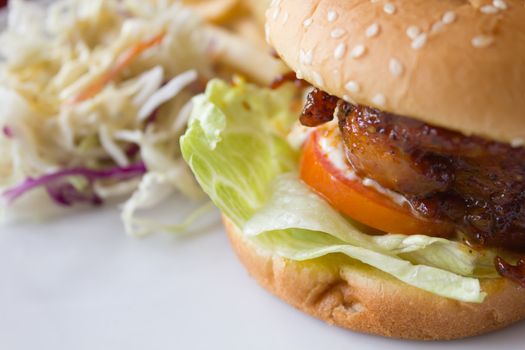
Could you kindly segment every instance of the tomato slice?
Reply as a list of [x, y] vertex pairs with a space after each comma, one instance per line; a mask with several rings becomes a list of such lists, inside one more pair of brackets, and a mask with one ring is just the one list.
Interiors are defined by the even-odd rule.
[[393, 201], [390, 197], [362, 184], [360, 180], [352, 180], [336, 167], [322, 150], [318, 142], [322, 136], [319, 130], [312, 134], [304, 147], [301, 161], [300, 174], [302, 180], [330, 203], [333, 208], [346, 215], [366, 225], [384, 232], [405, 234], [409, 235], [416, 234], [421, 234], [433, 236], [449, 236], [453, 231], [452, 225], [444, 222], [427, 220], [417, 216], [408, 208]]

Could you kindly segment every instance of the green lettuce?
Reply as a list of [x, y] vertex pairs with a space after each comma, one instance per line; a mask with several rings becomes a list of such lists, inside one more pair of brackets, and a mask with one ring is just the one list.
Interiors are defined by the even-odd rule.
[[441, 238], [422, 235], [412, 235], [390, 234], [379, 236], [373, 236], [361, 232], [358, 225], [342, 216], [339, 212], [333, 209], [327, 202], [312, 191], [302, 182], [298, 178], [297, 174], [284, 174], [278, 176], [272, 184], [271, 197], [243, 226], [243, 232], [249, 236], [257, 236], [270, 231], [297, 229], [322, 232], [350, 245], [361, 247], [386, 254], [399, 256], [413, 263], [435, 267], [465, 276], [484, 277], [497, 277], [493, 265], [494, 255], [487, 251], [482, 253], [471, 249], [464, 244]]
[[445, 297], [468, 302], [482, 302], [485, 296], [476, 277], [489, 277], [493, 275], [492, 256], [471, 251], [463, 244], [445, 239], [418, 235], [409, 236], [394, 234], [371, 236], [361, 232], [358, 225], [343, 217], [300, 181], [297, 175], [298, 156], [285, 140], [286, 132], [297, 117], [290, 107], [293, 103], [294, 91], [285, 89], [274, 91], [240, 83], [233, 86], [216, 80], [209, 83], [205, 94], [195, 98], [193, 111], [188, 130], [181, 140], [182, 153], [203, 189], [222, 212], [226, 214], [243, 232], [246, 238], [277, 255], [293, 260], [301, 261], [322, 257], [329, 254], [340, 253], [374, 267], [408, 284]]
[[286, 90], [279, 93], [244, 84], [240, 84], [232, 87], [221, 81], [215, 80], [209, 83], [205, 94], [194, 98], [194, 107], [187, 132], [181, 139], [181, 148], [184, 158], [191, 168], [204, 191], [209, 195], [212, 200], [239, 228], [269, 199], [269, 184], [279, 174], [296, 169], [297, 155], [288, 145], [283, 136], [278, 130], [285, 130], [288, 124], [295, 119], [288, 106], [293, 96], [293, 90]]

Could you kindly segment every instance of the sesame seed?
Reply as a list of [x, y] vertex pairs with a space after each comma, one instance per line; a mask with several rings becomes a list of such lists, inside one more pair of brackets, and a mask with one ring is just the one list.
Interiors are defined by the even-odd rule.
[[407, 28], [406, 33], [409, 38], [413, 40], [421, 34], [421, 30], [416, 26], [411, 26]]
[[454, 11], [449, 11], [445, 12], [442, 18], [442, 22], [445, 24], [450, 24], [454, 22], [456, 18], [456, 15]]
[[493, 14], [498, 12], [499, 11], [497, 7], [490, 5], [485, 5], [480, 8], [480, 11], [485, 14]]
[[376, 3], [380, 1], [381, 0], [370, 0], [371, 3]]
[[414, 49], [420, 49], [426, 44], [427, 40], [427, 35], [426, 33], [422, 33], [420, 34], [414, 38], [411, 44], [411, 47]]
[[318, 72], [315, 71], [312, 73], [313, 77], [314, 83], [319, 87], [324, 85], [324, 81], [322, 77]]
[[396, 8], [394, 4], [390, 3], [386, 3], [383, 8], [384, 12], [388, 14], [394, 14], [396, 12]]
[[269, 23], [266, 23], [264, 29], [265, 27], [265, 34], [266, 42], [269, 44], [271, 44], [270, 39], [270, 27]]
[[304, 74], [303, 74], [302, 70], [298, 69], [296, 72], [296, 75], [297, 79], [302, 79], [304, 78]]
[[359, 84], [355, 81], [348, 81], [345, 86], [345, 89], [349, 91], [349, 92], [356, 93], [360, 91], [360, 87]]
[[484, 35], [479, 35], [472, 38], [471, 42], [472, 46], [476, 47], [477, 48], [484, 48], [489, 46], [493, 43], [494, 39], [492, 36]]
[[303, 26], [306, 28], [310, 26], [313, 22], [313, 18], [309, 18], [307, 19], [303, 22]]
[[336, 12], [332, 10], [330, 10], [327, 15], [327, 20], [330, 22], [334, 22], [337, 18], [338, 16]]
[[494, 0], [493, 2], [493, 6], [497, 8], [502, 10], [506, 10], [508, 7], [505, 1], [503, 0]]
[[404, 69], [404, 68], [401, 62], [397, 59], [393, 57], [389, 59], [389, 69], [392, 75], [396, 76], [400, 76], [403, 73]]
[[346, 51], [346, 45], [343, 43], [342, 43], [338, 45], [334, 51], [334, 55], [335, 59], [342, 59]]
[[377, 106], [384, 107], [386, 103], [386, 99], [384, 95], [382, 94], [376, 94], [372, 99], [372, 103]]
[[516, 138], [511, 141], [511, 145], [513, 148], [517, 148], [521, 147], [525, 145], [525, 141], [521, 138]]
[[362, 56], [365, 53], [366, 49], [364, 45], [360, 44], [357, 44], [352, 50], [350, 54], [351, 57], [354, 58], [358, 58]]
[[346, 32], [345, 30], [340, 28], [335, 28], [331, 33], [331, 37], [334, 38], [339, 38], [343, 36]]
[[368, 37], [372, 37], [376, 36], [379, 32], [380, 28], [378, 23], [374, 22], [366, 29], [366, 36]]
[[312, 50], [304, 51], [305, 50], [300, 50], [299, 56], [300, 55], [299, 59], [301, 64], [306, 65], [311, 65], [313, 62], [313, 54]]
[[284, 24], [288, 21], [289, 17], [289, 13], [287, 12], [285, 12], [283, 17], [282, 22]]

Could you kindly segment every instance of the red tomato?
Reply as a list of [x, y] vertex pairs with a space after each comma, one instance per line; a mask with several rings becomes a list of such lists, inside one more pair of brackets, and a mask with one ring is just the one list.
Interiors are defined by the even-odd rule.
[[329, 202], [333, 208], [357, 221], [384, 232], [406, 234], [421, 234], [433, 236], [449, 236], [453, 229], [452, 225], [443, 222], [427, 220], [414, 215], [411, 209], [397, 204], [389, 197], [376, 191], [372, 188], [364, 186], [359, 180], [354, 181], [345, 176], [321, 151], [319, 144], [319, 130], [311, 135], [304, 148], [301, 161], [300, 174], [302, 180]]

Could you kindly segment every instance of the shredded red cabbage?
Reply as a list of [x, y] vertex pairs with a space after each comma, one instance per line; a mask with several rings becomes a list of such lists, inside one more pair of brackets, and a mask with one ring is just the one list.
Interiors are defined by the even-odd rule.
[[144, 126], [147, 127], [152, 124], [154, 124], [157, 122], [158, 118], [158, 116], [159, 108], [156, 108], [146, 119], [144, 122]]
[[4, 126], [2, 129], [2, 131], [4, 135], [6, 138], [10, 138], [14, 137], [14, 134], [12, 130], [9, 126]]
[[125, 151], [126, 156], [130, 159], [132, 159], [136, 157], [140, 152], [140, 146], [136, 144], [130, 144], [130, 145]]
[[46, 190], [49, 196], [58, 204], [62, 206], [72, 206], [75, 204], [86, 203], [98, 206], [103, 204], [103, 200], [97, 195], [92, 186], [87, 186], [84, 190], [80, 191], [70, 183], [62, 183], [60, 184], [56, 184], [46, 185]]
[[[2, 195], [11, 203], [12, 203], [29, 191], [39, 187], [44, 187], [51, 198], [58, 204], [62, 206], [71, 206], [77, 203], [89, 203], [93, 205], [100, 205], [103, 201], [96, 193], [94, 189], [94, 183], [98, 180], [104, 180], [125, 181], [145, 174], [147, 170], [145, 164], [141, 162], [127, 167], [117, 167], [106, 170], [98, 170], [86, 168], [73, 168], [60, 171], [37, 178], [29, 178], [19, 185], [6, 191]], [[80, 190], [67, 180], [72, 177], [80, 177], [86, 180], [86, 185]]]

